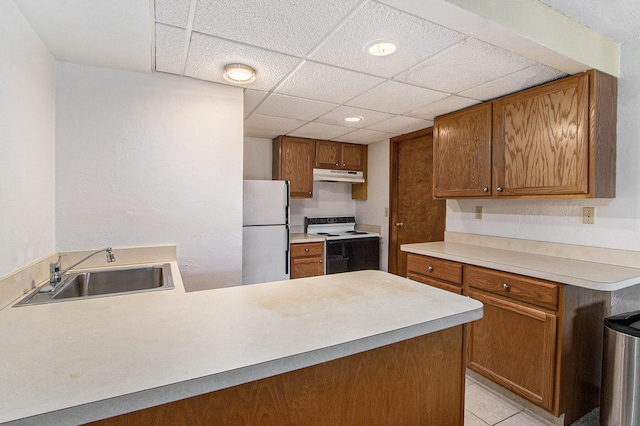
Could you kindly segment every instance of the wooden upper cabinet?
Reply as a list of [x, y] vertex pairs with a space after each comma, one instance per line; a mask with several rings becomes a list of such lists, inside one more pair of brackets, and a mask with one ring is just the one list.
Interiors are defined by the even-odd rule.
[[[596, 198], [615, 198], [616, 125], [617, 78], [592, 70], [587, 72], [549, 83], [440, 117], [436, 117], [434, 131], [434, 197], [441, 198], [481, 197]], [[489, 111], [491, 124], [487, 125], [480, 110]], [[488, 130], [492, 142], [485, 145]]]
[[315, 167], [325, 169], [338, 169], [362, 171], [364, 166], [364, 150], [363, 145], [322, 140], [316, 142], [316, 150]]
[[364, 164], [364, 145], [347, 143], [342, 143], [341, 149], [342, 153], [342, 161], [341, 165], [345, 170], [349, 170], [362, 171]]
[[582, 74], [500, 99], [494, 102], [494, 188], [497, 196], [520, 195], [568, 195], [588, 193], [589, 142], [588, 117], [588, 89], [589, 78], [588, 74]]
[[481, 197], [491, 195], [491, 141], [492, 103], [485, 103], [435, 118], [434, 126], [434, 198]]
[[313, 168], [315, 160], [315, 140], [310, 139], [279, 136], [273, 140], [273, 163], [272, 178], [275, 180], [286, 180], [290, 181], [290, 196], [294, 198], [312, 198], [313, 184]]

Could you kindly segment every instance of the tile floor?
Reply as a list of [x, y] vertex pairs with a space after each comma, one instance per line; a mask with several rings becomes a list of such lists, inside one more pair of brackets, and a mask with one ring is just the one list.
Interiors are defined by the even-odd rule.
[[[465, 401], [465, 409], [464, 426], [552, 426], [556, 424], [538, 416], [530, 411], [523, 405], [517, 403], [491, 390], [467, 374], [466, 380]], [[598, 426], [597, 418], [595, 420], [586, 417], [573, 424], [584, 426]]]

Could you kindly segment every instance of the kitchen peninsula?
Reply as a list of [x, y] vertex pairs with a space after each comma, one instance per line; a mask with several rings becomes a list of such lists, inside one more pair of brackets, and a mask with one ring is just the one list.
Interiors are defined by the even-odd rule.
[[462, 324], [482, 318], [482, 303], [379, 271], [366, 271], [185, 293], [176, 263], [172, 262], [175, 290], [16, 308], [8, 306], [0, 311], [1, 366], [0, 371], [0, 422], [75, 424], [96, 421], [107, 424], [182, 420], [187, 423], [258, 424], [262, 421], [272, 424], [353, 424], [373, 418], [388, 424], [462, 424], [464, 369]]

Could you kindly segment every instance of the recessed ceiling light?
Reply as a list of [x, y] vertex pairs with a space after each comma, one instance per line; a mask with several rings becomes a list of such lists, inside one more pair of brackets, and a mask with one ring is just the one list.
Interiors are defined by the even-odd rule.
[[367, 45], [366, 49], [368, 53], [374, 56], [386, 56], [391, 54], [395, 52], [397, 48], [396, 44], [390, 41], [376, 41]]
[[240, 84], [248, 84], [254, 82], [256, 78], [256, 73], [254, 69], [246, 65], [240, 64], [230, 64], [225, 66], [224, 71], [223, 78], [228, 81], [233, 83]]
[[361, 116], [349, 116], [351, 117], [346, 117], [344, 120], [348, 122], [358, 122], [363, 120], [365, 119]]

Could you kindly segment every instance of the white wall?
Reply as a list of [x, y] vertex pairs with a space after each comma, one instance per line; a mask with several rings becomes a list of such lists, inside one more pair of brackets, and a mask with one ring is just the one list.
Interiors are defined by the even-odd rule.
[[243, 174], [243, 178], [249, 180], [272, 180], [272, 139], [244, 137], [244, 157], [243, 161], [244, 167]]
[[55, 250], [54, 174], [55, 126], [55, 60], [15, 6], [11, 0], [0, 0], [0, 85], [0, 141], [2, 164], [0, 168], [0, 277], [7, 275], [30, 263], [52, 254]]
[[159, 73], [149, 75], [64, 63], [59, 63], [57, 68], [56, 133], [56, 242], [59, 251], [90, 249], [113, 245], [117, 257], [117, 247], [177, 244], [179, 266], [186, 285], [191, 289], [208, 288], [240, 284], [242, 259], [242, 116], [243, 102], [242, 89]]
[[384, 141], [368, 145], [368, 199], [365, 201], [357, 201], [356, 214], [359, 222], [364, 224], [381, 226], [382, 230], [381, 249], [381, 270], [388, 271], [388, 265], [389, 234], [388, 229], [389, 219], [385, 215], [385, 209], [389, 207], [389, 181], [390, 167], [389, 163], [390, 147], [390, 141]]
[[[487, 235], [631, 250], [640, 251], [640, 142], [640, 69], [640, 40], [623, 43], [621, 50], [621, 76], [618, 82], [617, 166], [617, 195], [614, 200], [468, 200], [447, 202], [447, 230], [451, 231]], [[596, 206], [595, 225], [582, 224], [582, 206]], [[484, 205], [482, 220], [475, 220], [473, 214], [476, 205]]]

